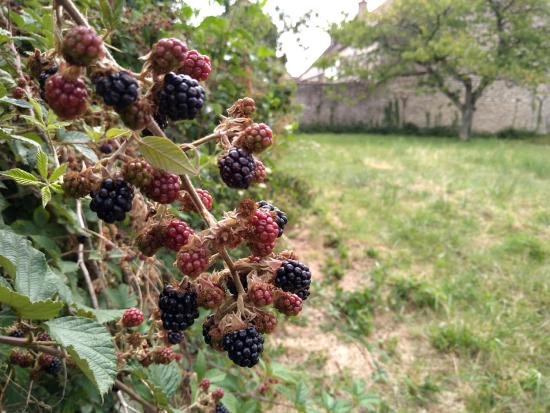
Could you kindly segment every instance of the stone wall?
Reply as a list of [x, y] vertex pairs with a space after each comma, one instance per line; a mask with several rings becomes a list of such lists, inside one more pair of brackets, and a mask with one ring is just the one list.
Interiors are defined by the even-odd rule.
[[[401, 126], [406, 122], [413, 123], [419, 127], [456, 126], [460, 120], [460, 114], [456, 107], [441, 93], [418, 93], [413, 79], [398, 79], [374, 91], [368, 91], [363, 83], [298, 83], [296, 99], [303, 108], [299, 123], [304, 126], [361, 124], [373, 126]], [[478, 102], [473, 127], [475, 131], [493, 133], [508, 128], [522, 129], [544, 133], [550, 132], [550, 100], [548, 96], [549, 89], [544, 86], [546, 93], [536, 94], [523, 88], [498, 81], [488, 88]]]

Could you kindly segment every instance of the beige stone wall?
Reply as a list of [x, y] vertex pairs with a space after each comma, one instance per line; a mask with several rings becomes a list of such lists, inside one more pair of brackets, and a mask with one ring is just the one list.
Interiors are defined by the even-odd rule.
[[[300, 118], [301, 125], [335, 124], [340, 125], [360, 123], [381, 126], [392, 122], [402, 124], [409, 121], [420, 127], [452, 126], [458, 123], [460, 118], [457, 108], [443, 95], [439, 93], [430, 94], [418, 92], [413, 79], [399, 79], [375, 91], [369, 91], [362, 83], [351, 83], [339, 84], [299, 83], [296, 99], [304, 108]], [[507, 84], [503, 81], [497, 81], [489, 88], [478, 102], [474, 122], [474, 131], [492, 133], [508, 128], [525, 129], [542, 133], [550, 132], [550, 100], [542, 92], [536, 95], [526, 89]], [[537, 121], [541, 104], [540, 121]], [[549, 92], [548, 87], [540, 88]]]

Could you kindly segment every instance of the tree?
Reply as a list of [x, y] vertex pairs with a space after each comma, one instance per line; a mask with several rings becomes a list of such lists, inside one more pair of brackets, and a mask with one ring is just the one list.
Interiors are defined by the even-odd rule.
[[[340, 61], [340, 75], [353, 75], [377, 84], [400, 77], [416, 77], [421, 87], [443, 93], [461, 112], [460, 139], [470, 139], [477, 102], [490, 85], [497, 80], [503, 79], [522, 84], [538, 85], [547, 81], [547, 69], [550, 56], [550, 37], [549, 33], [550, 7], [548, 0], [395, 0], [381, 12], [358, 17], [351, 21], [332, 28], [331, 33], [338, 42], [358, 51]], [[366, 49], [367, 44], [374, 46]]]

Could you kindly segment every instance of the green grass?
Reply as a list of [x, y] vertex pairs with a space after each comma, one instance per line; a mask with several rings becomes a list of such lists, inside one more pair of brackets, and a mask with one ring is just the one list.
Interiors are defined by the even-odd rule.
[[[396, 394], [386, 389], [396, 411], [416, 411], [415, 397], [410, 397], [411, 385], [430, 377], [428, 388], [453, 394], [465, 410], [473, 412], [548, 412], [550, 406], [550, 147], [537, 141], [503, 141], [486, 139], [463, 143], [456, 140], [362, 135], [300, 135], [281, 161], [286, 172], [308, 181], [315, 193], [312, 212], [318, 225], [326, 228], [327, 247], [335, 258], [324, 266], [328, 273], [340, 271], [336, 261], [363, 263], [385, 302], [376, 309], [377, 313], [389, 312], [412, 333], [422, 338], [415, 351], [422, 355], [426, 346], [441, 357], [435, 377], [430, 359], [414, 361]], [[434, 393], [431, 397], [418, 397], [429, 405], [428, 411], [440, 411], [442, 400]], [[335, 282], [342, 274], [328, 274]]]

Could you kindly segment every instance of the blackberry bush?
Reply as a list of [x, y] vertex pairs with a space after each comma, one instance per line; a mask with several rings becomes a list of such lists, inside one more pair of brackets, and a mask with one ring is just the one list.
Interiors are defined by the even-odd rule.
[[[112, 34], [113, 15], [95, 21], [111, 25], [94, 31], [70, 0], [56, 3], [52, 10], [55, 27], [47, 36], [37, 36], [31, 45], [55, 44], [56, 50], [35, 51], [14, 64], [16, 71], [24, 71], [26, 62], [32, 75], [17, 72], [17, 79], [0, 89], [27, 102], [18, 102], [13, 112], [3, 112], [3, 119], [14, 119], [14, 142], [7, 143], [4, 164], [15, 168], [2, 174], [33, 190], [14, 192], [14, 185], [3, 185], [0, 198], [10, 204], [6, 222], [20, 222], [12, 211], [30, 205], [35, 227], [45, 226], [48, 236], [33, 240], [47, 256], [19, 234], [0, 227], [1, 248], [19, 252], [13, 266], [33, 265], [32, 281], [17, 267], [15, 279], [4, 277], [10, 305], [2, 308], [5, 320], [17, 320], [12, 326], [0, 328], [0, 343], [17, 347], [5, 359], [13, 366], [29, 368], [27, 375], [12, 375], [12, 380], [29, 379], [36, 383], [28, 387], [27, 406], [13, 405], [16, 410], [62, 406], [66, 411], [80, 410], [83, 403], [96, 410], [117, 411], [125, 407], [124, 393], [142, 406], [144, 411], [185, 410], [194, 405], [202, 411], [228, 411], [220, 401], [224, 391], [202, 384], [196, 393], [169, 397], [162, 388], [152, 389], [153, 364], [171, 364], [165, 374], [186, 376], [196, 358], [198, 342], [191, 327], [199, 317], [199, 305], [206, 316], [201, 329], [206, 343], [239, 366], [251, 368], [258, 364], [264, 348], [263, 334], [273, 332], [278, 324], [275, 309], [285, 314], [298, 314], [308, 288], [298, 282], [297, 270], [282, 277], [277, 271], [296, 258], [292, 252], [272, 253], [287, 221], [286, 215], [271, 204], [246, 198], [222, 211], [234, 196], [218, 200], [209, 179], [201, 179], [206, 188], [196, 188], [193, 181], [209, 176], [200, 170], [206, 163], [189, 154], [201, 145], [211, 142], [222, 179], [229, 188], [246, 189], [254, 182], [265, 182], [266, 168], [259, 158], [273, 142], [271, 128], [255, 119], [256, 105], [252, 98], [240, 98], [221, 114], [222, 102], [211, 101], [205, 119], [220, 119], [215, 127], [195, 121], [185, 125], [198, 133], [209, 130], [204, 137], [179, 145], [165, 136], [168, 121], [195, 120], [206, 103], [206, 92], [199, 82], [208, 80], [213, 61], [174, 38], [160, 39], [143, 58], [142, 70], [125, 68], [111, 56], [98, 33], [107, 33], [106, 42], [116, 41], [116, 56], [127, 53], [120, 33]], [[63, 392], [84, 393], [74, 371], [80, 369], [96, 387], [95, 398], [107, 404], [99, 407], [88, 400], [60, 404], [58, 394], [37, 403], [38, 395], [49, 395], [39, 376], [49, 374], [49, 381], [60, 381], [63, 364], [69, 385], [63, 384]], [[239, 91], [218, 83], [218, 75], [211, 84], [214, 93], [231, 95]], [[30, 45], [20, 36], [6, 36], [10, 50]], [[168, 130], [177, 142], [180, 122]], [[143, 367], [137, 377], [130, 373], [139, 362]], [[105, 397], [111, 389], [117, 389], [117, 397]], [[46, 105], [35, 100], [42, 91]], [[87, 86], [96, 89], [90, 101]], [[168, 31], [171, 21], [159, 25]], [[35, 207], [37, 194], [43, 208]], [[12, 388], [1, 397], [11, 398]], [[78, 26], [64, 23], [73, 18]], [[85, 14], [94, 15], [93, 6]], [[64, 237], [62, 227], [69, 229]]]

